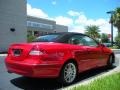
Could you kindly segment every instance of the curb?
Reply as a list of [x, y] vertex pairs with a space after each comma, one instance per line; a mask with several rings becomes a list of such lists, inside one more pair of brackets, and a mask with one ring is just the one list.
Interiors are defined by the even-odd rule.
[[116, 54], [120, 53], [120, 49], [110, 49]]

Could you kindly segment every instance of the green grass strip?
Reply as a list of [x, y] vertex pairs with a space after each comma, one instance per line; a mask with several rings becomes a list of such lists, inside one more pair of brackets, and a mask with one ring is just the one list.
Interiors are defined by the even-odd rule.
[[106, 76], [102, 78], [102, 77], [98, 79], [95, 80], [89, 84], [85, 85], [81, 85], [77, 87], [73, 88], [73, 90], [120, 90], [120, 73], [116, 73], [108, 76]]

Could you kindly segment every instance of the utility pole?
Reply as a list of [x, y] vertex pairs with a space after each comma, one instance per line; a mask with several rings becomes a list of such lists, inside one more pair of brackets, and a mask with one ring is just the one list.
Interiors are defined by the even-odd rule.
[[106, 13], [111, 15], [110, 24], [111, 22], [111, 46], [113, 46], [113, 23], [112, 19], [113, 17], [114, 11], [109, 11]]

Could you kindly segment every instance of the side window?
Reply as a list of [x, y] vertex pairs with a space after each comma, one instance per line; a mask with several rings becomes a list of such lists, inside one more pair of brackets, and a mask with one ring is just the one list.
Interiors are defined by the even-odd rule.
[[85, 42], [84, 45], [89, 46], [97, 46], [97, 43], [95, 42], [96, 41], [91, 38], [87, 36], [84, 36], [83, 38]]
[[71, 37], [68, 41], [68, 43], [78, 45], [84, 45], [84, 43], [82, 37], [84, 36], [80, 35], [75, 35]]

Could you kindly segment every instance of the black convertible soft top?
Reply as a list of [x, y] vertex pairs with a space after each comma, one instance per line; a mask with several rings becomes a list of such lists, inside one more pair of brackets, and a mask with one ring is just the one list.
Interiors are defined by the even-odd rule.
[[51, 33], [37, 37], [34, 41], [33, 39], [33, 42], [53, 42], [64, 43], [68, 43], [68, 41], [67, 41], [70, 37], [74, 35], [79, 35], [77, 34], [81, 35], [85, 35], [84, 34], [72, 32], [60, 32], [58, 33]]

